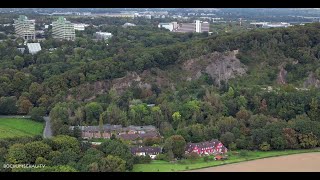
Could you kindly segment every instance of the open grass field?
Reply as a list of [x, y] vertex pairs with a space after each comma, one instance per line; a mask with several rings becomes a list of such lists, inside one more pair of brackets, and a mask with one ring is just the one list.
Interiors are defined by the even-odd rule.
[[153, 161], [149, 164], [138, 164], [134, 165], [132, 172], [167, 172], [186, 171], [194, 169], [199, 169], [209, 167], [218, 166], [222, 165], [235, 163], [258, 159], [270, 157], [281, 156], [293, 154], [313, 152], [320, 152], [320, 149], [309, 149], [307, 150], [294, 150], [272, 151], [265, 152], [259, 151], [248, 151], [248, 152], [247, 156], [243, 157], [238, 154], [235, 155], [231, 154], [227, 160], [223, 161], [212, 161], [204, 162], [204, 159], [202, 158], [197, 159], [196, 161], [192, 162], [188, 160], [184, 160], [173, 163], [168, 162], [159, 160], [155, 160]]
[[44, 127], [44, 123], [41, 123], [33, 121], [28, 119], [20, 118], [0, 118], [0, 138], [5, 138], [20, 137], [27, 136], [42, 135]]

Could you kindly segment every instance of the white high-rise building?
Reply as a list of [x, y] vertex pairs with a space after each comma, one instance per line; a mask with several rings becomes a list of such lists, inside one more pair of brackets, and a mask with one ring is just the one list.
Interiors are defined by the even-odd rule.
[[201, 32], [201, 25], [200, 20], [196, 20], [196, 32], [199, 33]]
[[17, 35], [21, 37], [26, 40], [34, 40], [35, 38], [35, 20], [27, 20], [29, 19], [25, 16], [24, 15], [20, 15], [18, 19], [14, 20], [15, 31]]
[[59, 17], [58, 20], [53, 22], [52, 25], [52, 32], [53, 38], [59, 39], [74, 40], [75, 40], [75, 29], [74, 24], [73, 24], [69, 21], [68, 21], [63, 17]]

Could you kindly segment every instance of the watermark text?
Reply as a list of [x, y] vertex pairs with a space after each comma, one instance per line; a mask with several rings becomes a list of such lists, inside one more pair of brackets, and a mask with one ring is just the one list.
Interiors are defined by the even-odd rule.
[[43, 168], [47, 165], [41, 164], [4, 164], [3, 167], [4, 169], [11, 168], [11, 169], [18, 168]]

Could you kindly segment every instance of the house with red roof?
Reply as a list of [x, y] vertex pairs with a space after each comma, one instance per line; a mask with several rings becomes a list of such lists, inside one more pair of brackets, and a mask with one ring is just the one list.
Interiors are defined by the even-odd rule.
[[199, 155], [203, 155], [218, 154], [222, 154], [227, 153], [228, 150], [220, 141], [216, 140], [212, 140], [210, 141], [203, 142], [197, 143], [189, 143], [187, 144], [185, 152], [186, 154], [194, 152], [198, 154]]

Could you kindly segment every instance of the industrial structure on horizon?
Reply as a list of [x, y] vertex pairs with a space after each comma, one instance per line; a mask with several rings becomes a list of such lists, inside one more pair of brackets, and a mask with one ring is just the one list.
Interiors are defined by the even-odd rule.
[[164, 28], [169, 30], [173, 32], [179, 32], [183, 33], [192, 32], [200, 33], [205, 32], [209, 32], [209, 28], [210, 24], [207, 22], [203, 22], [199, 20], [197, 20], [193, 23], [179, 23], [175, 22], [167, 23], [159, 23], [158, 27], [160, 28]]

